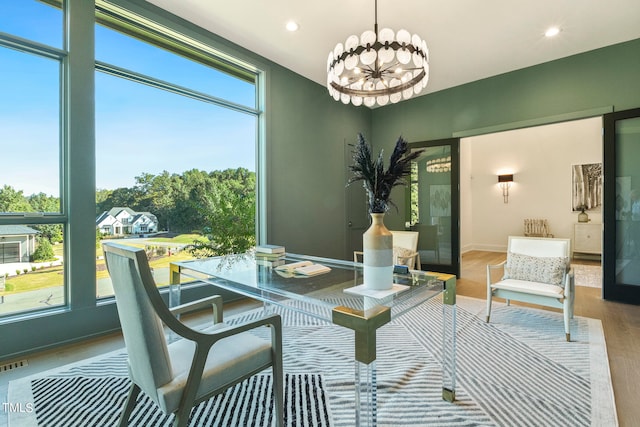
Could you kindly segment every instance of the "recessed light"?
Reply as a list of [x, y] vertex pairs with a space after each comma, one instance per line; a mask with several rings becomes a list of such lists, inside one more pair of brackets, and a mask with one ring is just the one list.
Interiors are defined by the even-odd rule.
[[548, 37], [553, 37], [559, 34], [560, 30], [560, 28], [556, 27], [549, 27], [545, 32], [545, 36]]
[[288, 23], [287, 21], [286, 28], [287, 30], [293, 32], [298, 30], [299, 29], [299, 25], [294, 21], [289, 21]]

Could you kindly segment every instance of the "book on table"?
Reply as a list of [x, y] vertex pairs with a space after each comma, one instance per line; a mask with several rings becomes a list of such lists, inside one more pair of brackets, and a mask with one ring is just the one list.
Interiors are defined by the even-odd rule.
[[260, 245], [256, 246], [256, 253], [273, 254], [284, 254], [285, 250], [284, 246], [269, 244], [263, 244], [265, 245]]
[[301, 262], [296, 262], [279, 266], [275, 268], [278, 272], [279, 271], [296, 275], [307, 276], [312, 276], [329, 272], [332, 269], [328, 267], [321, 264], [316, 264], [310, 261], [299, 261]]
[[257, 259], [270, 260], [274, 260], [281, 259], [285, 257], [285, 253], [266, 253], [256, 252], [255, 254], [255, 258]]
[[260, 265], [270, 267], [277, 267], [285, 264], [285, 260], [283, 258], [277, 259], [265, 259], [256, 257], [256, 265]]

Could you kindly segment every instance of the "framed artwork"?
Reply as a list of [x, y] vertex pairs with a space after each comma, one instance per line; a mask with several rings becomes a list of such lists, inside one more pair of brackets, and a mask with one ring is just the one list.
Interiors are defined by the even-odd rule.
[[600, 211], [602, 204], [602, 188], [603, 184], [602, 163], [592, 163], [588, 164], [580, 164], [572, 165], [572, 210], [574, 212], [583, 210], [588, 211]]
[[430, 185], [430, 217], [447, 217], [451, 216], [451, 185]]

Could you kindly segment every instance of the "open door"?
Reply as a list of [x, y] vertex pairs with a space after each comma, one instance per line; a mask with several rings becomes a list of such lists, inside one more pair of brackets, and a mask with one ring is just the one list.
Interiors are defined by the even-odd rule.
[[627, 303], [640, 304], [640, 161], [640, 109], [604, 114], [604, 153], [603, 157], [604, 179], [604, 229], [603, 252], [603, 298]]
[[407, 190], [406, 224], [409, 229], [419, 232], [418, 248], [423, 270], [454, 274], [459, 277], [460, 273], [460, 235], [459, 226], [460, 222], [459, 201], [459, 152], [460, 140], [456, 138], [410, 143], [411, 150], [425, 150], [412, 166], [411, 183]]

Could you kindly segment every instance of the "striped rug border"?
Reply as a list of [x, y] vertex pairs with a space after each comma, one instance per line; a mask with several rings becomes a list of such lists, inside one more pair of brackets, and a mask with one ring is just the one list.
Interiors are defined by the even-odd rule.
[[[458, 348], [458, 376], [455, 405], [441, 400], [442, 374], [440, 363], [442, 306], [439, 300], [430, 301], [379, 329], [378, 366], [379, 405], [378, 426], [533, 426], [554, 425], [567, 420], [569, 426], [618, 426], [601, 321], [577, 317], [572, 320], [572, 343], [564, 340], [562, 314], [551, 311], [495, 304], [490, 324], [484, 322], [484, 301], [458, 296], [457, 322]], [[327, 396], [335, 427], [350, 427], [354, 425], [353, 358], [353, 332], [291, 311], [283, 311], [285, 373], [322, 373], [327, 391]], [[503, 349], [502, 359], [519, 361], [503, 373], [479, 361], [478, 353], [494, 356], [496, 345]], [[114, 359], [102, 366], [99, 370], [127, 375], [122, 370], [126, 356], [116, 355]], [[571, 390], [578, 402], [572, 396], [570, 408], [558, 401], [566, 394], [566, 390]], [[83, 365], [66, 367], [66, 375], [77, 375], [87, 367]], [[235, 318], [240, 321], [261, 315], [261, 310], [254, 310]], [[9, 390], [15, 394], [21, 389], [12, 383]], [[550, 384], [543, 387], [536, 384], [537, 379]]]

